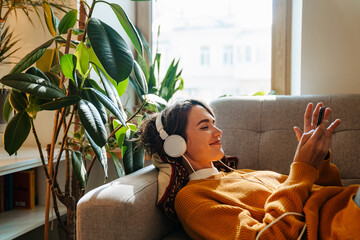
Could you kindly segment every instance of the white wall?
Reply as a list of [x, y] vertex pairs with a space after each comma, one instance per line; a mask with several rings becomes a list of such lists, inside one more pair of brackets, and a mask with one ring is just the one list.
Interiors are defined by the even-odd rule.
[[[360, 1], [356, 0], [302, 0], [301, 57], [301, 65], [297, 76], [300, 77], [301, 81], [292, 83], [301, 87], [299, 93], [303, 95], [310, 94], [343, 94], [360, 93]], [[291, 79], [296, 80], [296, 76]]]

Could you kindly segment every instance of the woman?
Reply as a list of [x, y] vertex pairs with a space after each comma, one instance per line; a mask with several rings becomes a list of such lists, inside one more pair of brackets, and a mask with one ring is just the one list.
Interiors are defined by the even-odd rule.
[[[298, 127], [294, 128], [299, 141], [290, 172], [289, 177], [270, 171], [235, 170], [229, 173], [217, 172], [211, 162], [221, 159], [224, 154], [221, 145], [221, 130], [216, 127], [214, 114], [206, 104], [195, 100], [185, 100], [174, 103], [167, 108], [161, 113], [147, 120], [143, 125], [139, 133], [141, 142], [150, 154], [157, 154], [162, 158], [171, 159], [182, 163], [189, 175], [189, 182], [177, 193], [175, 201], [175, 209], [181, 223], [188, 235], [194, 239], [295, 239], [303, 234], [307, 227], [307, 239], [360, 239], [360, 231], [358, 225], [360, 218], [360, 191], [357, 185], [343, 188], [338, 169], [330, 163], [331, 153], [328, 156], [332, 133], [341, 122], [337, 119], [327, 127], [331, 109], [327, 108], [324, 114], [324, 121], [316, 128], [316, 123], [322, 103], [318, 103], [313, 113], [313, 103], [307, 106], [304, 119], [304, 134]], [[174, 134], [180, 135], [183, 139], [175, 137], [175, 142], [171, 139]], [[171, 149], [175, 146], [180, 148]]]

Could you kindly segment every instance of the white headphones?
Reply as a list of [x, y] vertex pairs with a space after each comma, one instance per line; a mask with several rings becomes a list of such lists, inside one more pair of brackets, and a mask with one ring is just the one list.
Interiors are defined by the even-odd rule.
[[183, 155], [186, 151], [186, 142], [184, 138], [179, 135], [175, 134], [169, 136], [165, 130], [164, 131], [161, 117], [161, 113], [159, 113], [157, 117], [155, 122], [157, 131], [158, 131], [160, 136], [164, 141], [163, 147], [166, 154], [171, 157], [178, 157], [183, 156]]

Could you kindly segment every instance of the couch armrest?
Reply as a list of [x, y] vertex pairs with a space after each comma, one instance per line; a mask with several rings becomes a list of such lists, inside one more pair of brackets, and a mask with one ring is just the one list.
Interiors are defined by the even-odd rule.
[[160, 239], [171, 231], [173, 227], [162, 213], [156, 206], [157, 188], [157, 171], [152, 164], [132, 174], [120, 178], [92, 190], [84, 195], [78, 203], [76, 226], [78, 240], [125, 239]]

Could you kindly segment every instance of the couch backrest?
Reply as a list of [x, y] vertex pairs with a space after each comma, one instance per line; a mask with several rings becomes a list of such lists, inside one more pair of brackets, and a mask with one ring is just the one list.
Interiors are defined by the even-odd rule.
[[276, 96], [254, 97], [229, 97], [217, 99], [211, 102], [211, 106], [214, 108], [217, 126], [223, 131], [222, 141], [225, 154], [238, 157], [238, 168], [246, 168], [264, 170], [273, 170], [287, 175], [297, 146], [297, 141], [293, 127], [298, 126], [303, 130], [303, 118], [306, 105], [310, 102], [316, 103], [320, 101], [332, 109], [331, 121], [337, 118], [341, 118], [341, 123], [334, 134], [331, 146], [333, 157], [332, 162], [338, 166], [345, 185], [354, 184], [360, 184], [360, 94], [355, 94], [351, 95], [302, 96]]

